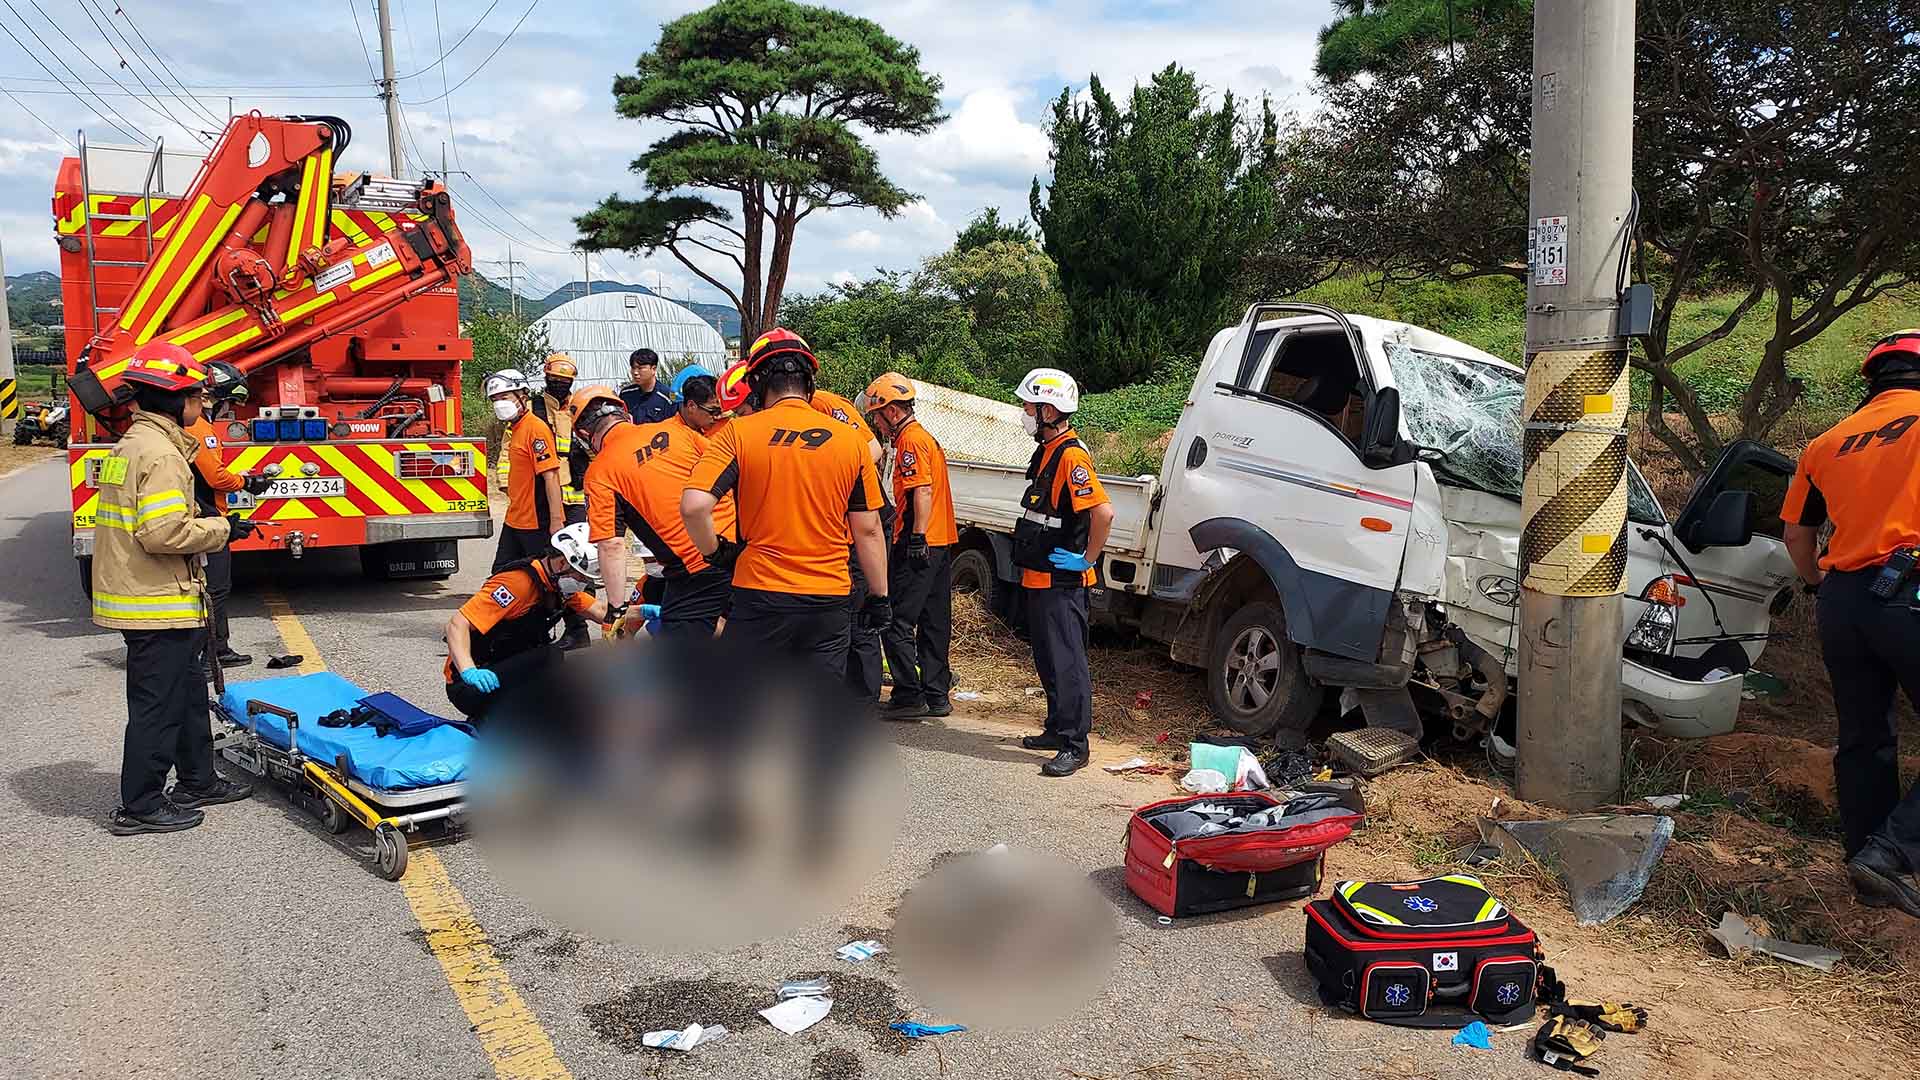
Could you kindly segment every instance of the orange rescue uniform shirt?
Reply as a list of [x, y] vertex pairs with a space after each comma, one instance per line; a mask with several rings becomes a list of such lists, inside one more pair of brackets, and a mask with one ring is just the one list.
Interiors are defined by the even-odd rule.
[[1835, 531], [1819, 564], [1826, 570], [1848, 571], [1877, 566], [1902, 547], [1920, 546], [1920, 431], [1920, 390], [1894, 390], [1881, 393], [1859, 411], [1813, 440], [1802, 454], [1780, 513], [1785, 521], [1813, 528], [1832, 519]]
[[805, 400], [790, 398], [748, 416], [739, 417], [720, 431], [693, 470], [686, 487], [719, 496], [734, 493], [740, 541], [747, 546], [734, 567], [734, 587], [808, 596], [848, 596], [852, 587], [847, 565], [852, 536], [845, 519], [848, 512], [876, 510], [883, 504], [881, 490], [866, 442], [848, 425], [827, 422]]
[[[508, 507], [504, 522], [508, 528], [535, 529], [540, 527], [538, 505], [541, 497], [536, 475], [559, 470], [562, 463], [557, 454], [554, 436], [548, 424], [529, 410], [513, 424], [507, 447], [509, 462]], [[560, 523], [552, 523], [556, 530]]]
[[921, 487], [932, 488], [932, 511], [925, 532], [930, 547], [950, 546], [958, 542], [947, 463], [943, 450], [931, 434], [916, 420], [911, 420], [896, 436], [892, 482], [893, 500], [898, 512], [894, 540], [900, 540], [910, 530], [909, 519], [914, 513], [914, 502], [910, 493]]
[[854, 405], [847, 399], [828, 390], [816, 389], [809, 403], [814, 410], [850, 426], [860, 432], [863, 446], [878, 439], [876, 434]]
[[[1075, 446], [1057, 451], [1061, 456], [1051, 497], [1054, 505], [1059, 505], [1064, 492], [1071, 500], [1071, 509], [1078, 514], [1110, 501], [1101, 484], [1090, 456], [1083, 447]], [[1050, 588], [1051, 579], [1048, 573], [1022, 567], [1022, 583], [1025, 588]], [[1044, 445], [1050, 458], [1062, 442], [1078, 437], [1070, 429]], [[1091, 587], [1096, 583], [1097, 571], [1091, 568], [1084, 572], [1084, 585]]]
[[[526, 615], [534, 609], [544, 592], [551, 592], [553, 587], [544, 568], [535, 563], [527, 567], [506, 570], [487, 578], [479, 590], [458, 609], [471, 625], [475, 635], [486, 634], [502, 623]], [[563, 598], [563, 606], [583, 615], [592, 609], [595, 599], [591, 593], [582, 592]], [[457, 677], [450, 655], [444, 666], [444, 679], [451, 684]]]
[[[184, 431], [197, 444], [192, 464], [199, 477], [216, 493], [239, 491], [244, 485], [244, 478], [228, 469], [220, 453], [220, 441], [213, 423], [204, 417]], [[225, 508], [216, 501], [215, 509], [224, 512]]]
[[[650, 425], [620, 424], [608, 433], [584, 476], [591, 540], [596, 543], [619, 536], [624, 526], [632, 529], [663, 564], [667, 578], [677, 578], [705, 570], [709, 564], [693, 544], [680, 513], [680, 500], [694, 467], [709, 447], [709, 438], [689, 427], [678, 417]], [[714, 509], [714, 523], [719, 536], [736, 538], [734, 497], [727, 496]]]

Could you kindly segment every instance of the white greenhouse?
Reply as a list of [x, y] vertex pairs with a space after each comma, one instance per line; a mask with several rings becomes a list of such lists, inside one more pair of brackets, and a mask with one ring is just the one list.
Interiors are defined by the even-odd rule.
[[688, 308], [657, 296], [631, 292], [607, 292], [585, 296], [566, 302], [540, 318], [535, 325], [545, 328], [551, 349], [572, 356], [579, 368], [578, 385], [596, 384], [616, 388], [629, 379], [628, 355], [641, 347], [652, 348], [661, 357], [661, 379], [664, 384], [689, 358], [717, 373], [729, 363], [730, 355], [721, 333]]

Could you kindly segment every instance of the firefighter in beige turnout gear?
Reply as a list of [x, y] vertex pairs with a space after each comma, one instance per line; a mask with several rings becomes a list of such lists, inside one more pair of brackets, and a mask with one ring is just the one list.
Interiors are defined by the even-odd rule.
[[[198, 419], [206, 370], [184, 349], [164, 342], [142, 347], [122, 376], [132, 389], [139, 412], [99, 469], [92, 572], [94, 622], [122, 633], [126, 643], [128, 718], [121, 775], [121, 803], [108, 824], [116, 835], [189, 829], [203, 820], [198, 807], [247, 797], [250, 787], [225, 781], [215, 773], [204, 663], [207, 634], [204, 556], [253, 531], [251, 523], [223, 517], [196, 517], [190, 457], [196, 445], [183, 429]], [[171, 768], [179, 780], [170, 792], [164, 787]]]
[[[581, 523], [588, 519], [583, 483], [588, 460], [584, 446], [576, 450], [573, 441], [573, 419], [568, 405], [578, 370], [574, 361], [564, 352], [548, 355], [544, 365], [544, 386], [534, 400], [534, 412], [550, 425], [554, 439], [554, 450], [560, 462], [558, 477], [561, 488], [565, 524]], [[577, 613], [568, 610], [564, 619], [565, 630], [560, 644], [563, 649], [581, 648], [590, 643], [586, 621]], [[561, 523], [554, 523], [553, 530], [561, 529]]]

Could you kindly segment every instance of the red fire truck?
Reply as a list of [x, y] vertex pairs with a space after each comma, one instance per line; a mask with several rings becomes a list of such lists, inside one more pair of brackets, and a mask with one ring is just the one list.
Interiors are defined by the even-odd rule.
[[201, 360], [231, 362], [248, 375], [249, 400], [220, 433], [228, 467], [273, 478], [264, 495], [229, 494], [228, 508], [262, 525], [238, 550], [359, 546], [363, 570], [376, 577], [446, 577], [458, 570], [456, 540], [491, 535], [483, 443], [461, 433], [460, 368], [473, 349], [459, 331], [456, 280], [472, 263], [442, 184], [333, 171], [352, 136], [347, 123], [332, 117], [269, 117], [254, 113], [233, 118], [205, 158], [148, 147], [82, 146], [61, 163], [52, 203], [61, 257], [72, 424], [69, 452], [74, 552], [88, 580], [98, 463], [129, 419], [128, 392], [118, 377], [138, 347], [155, 339], [181, 344]]

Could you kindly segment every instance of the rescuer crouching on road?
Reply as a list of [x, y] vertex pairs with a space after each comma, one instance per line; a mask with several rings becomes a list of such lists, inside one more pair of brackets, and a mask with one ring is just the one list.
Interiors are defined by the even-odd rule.
[[[722, 426], [691, 474], [681, 498], [682, 518], [695, 546], [709, 563], [732, 567], [732, 601], [722, 639], [793, 654], [844, 680], [850, 641], [848, 547], [852, 543], [869, 583], [869, 594], [858, 615], [863, 628], [873, 632], [891, 623], [891, 607], [885, 592], [887, 558], [878, 514], [882, 494], [867, 446], [855, 428], [825, 419], [809, 405], [818, 364], [805, 342], [797, 335], [776, 327], [755, 340], [743, 361], [753, 411]], [[736, 496], [740, 542], [724, 540], [715, 526], [715, 507], [728, 493]]]
[[1114, 514], [1087, 450], [1071, 430], [1071, 417], [1078, 405], [1077, 383], [1063, 371], [1044, 367], [1027, 373], [1015, 394], [1025, 403], [1023, 425], [1039, 445], [1026, 471], [1029, 482], [1013, 538], [1013, 562], [1020, 567], [1029, 610], [1029, 628], [1036, 668], [1047, 698], [1047, 713], [1043, 734], [1022, 738], [1024, 748], [1057, 750], [1056, 756], [1041, 767], [1044, 775], [1064, 778], [1088, 764], [1091, 721], [1091, 682], [1088, 655], [1088, 588], [1093, 585]]
[[606, 624], [613, 614], [591, 591], [601, 584], [598, 554], [588, 539], [588, 525], [572, 524], [553, 535], [543, 552], [500, 566], [448, 621], [445, 631], [448, 653], [445, 671], [448, 701], [471, 720], [480, 721], [507, 692], [548, 671], [561, 660], [563, 650], [552, 642], [552, 629], [568, 612]]
[[[204, 820], [199, 807], [244, 799], [252, 787], [224, 780], [215, 770], [204, 663], [208, 637], [203, 557], [252, 532], [254, 526], [237, 518], [195, 517], [192, 499], [193, 477], [188, 458], [197, 446], [185, 430], [200, 419], [206, 370], [182, 347], [156, 341], [140, 348], [123, 374], [138, 411], [100, 468], [92, 577], [93, 614], [96, 625], [121, 631], [125, 640], [128, 716], [121, 776], [121, 804], [111, 817], [108, 830], [117, 835], [185, 830]], [[169, 768], [178, 775], [171, 792], [164, 788]]]
[[[1897, 731], [1891, 706], [1897, 688], [1920, 708], [1920, 523], [1920, 410], [1920, 330], [1908, 330], [1884, 338], [1870, 350], [1861, 370], [1870, 384], [1867, 398], [1852, 415], [1812, 441], [1802, 454], [1782, 509], [1786, 544], [1802, 580], [1818, 590], [1817, 617], [1824, 660], [1831, 676], [1838, 723], [1835, 777], [1850, 877], [1863, 904], [1895, 907], [1920, 919], [1920, 783], [1901, 797]], [[1824, 555], [1817, 551], [1820, 526], [1831, 520], [1834, 530]]]

